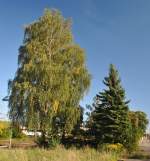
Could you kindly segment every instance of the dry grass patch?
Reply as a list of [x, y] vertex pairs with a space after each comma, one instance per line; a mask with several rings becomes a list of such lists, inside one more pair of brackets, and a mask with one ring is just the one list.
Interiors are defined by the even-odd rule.
[[0, 149], [0, 161], [117, 161], [118, 157], [115, 153], [111, 153], [99, 152], [95, 150], [90, 148], [80, 149], [81, 150], [73, 149], [68, 149], [68, 150], [60, 146], [55, 149], [51, 150], [39, 149], [10, 149], [12, 150], [6, 149]]

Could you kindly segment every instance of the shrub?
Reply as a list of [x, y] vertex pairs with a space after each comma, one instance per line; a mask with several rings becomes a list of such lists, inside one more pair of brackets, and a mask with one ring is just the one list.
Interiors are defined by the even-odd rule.
[[60, 139], [57, 137], [52, 137], [46, 138], [46, 139], [41, 136], [42, 137], [37, 137], [37, 140], [36, 141], [39, 146], [42, 146], [48, 148], [53, 148], [58, 147], [56, 146], [60, 144]]
[[12, 138], [25, 138], [26, 136], [27, 135], [23, 134], [21, 130], [17, 127], [13, 127], [12, 130]]
[[111, 152], [120, 153], [124, 152], [125, 150], [123, 145], [119, 143], [115, 143], [117, 144], [102, 144], [98, 146], [98, 149], [101, 151]]
[[7, 121], [0, 121], [0, 137], [3, 138], [8, 138], [10, 135], [9, 122]]
[[3, 138], [9, 138], [10, 136], [10, 129], [8, 128], [4, 128], [0, 130], [0, 137]]
[[60, 139], [59, 138], [55, 138], [55, 136], [53, 139], [53, 137], [49, 139], [48, 142], [48, 146], [52, 148], [53, 148], [57, 147], [60, 143]]

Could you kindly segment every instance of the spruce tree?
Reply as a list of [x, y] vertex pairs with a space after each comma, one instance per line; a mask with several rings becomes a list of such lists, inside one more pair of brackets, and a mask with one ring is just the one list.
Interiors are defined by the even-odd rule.
[[[9, 85], [9, 115], [11, 120], [32, 129], [37, 130], [41, 130], [43, 137], [48, 136], [48, 134], [52, 135], [53, 133], [63, 135], [66, 133], [70, 133], [74, 126], [77, 122], [80, 116], [78, 108], [80, 99], [82, 99], [90, 84], [90, 76], [86, 67], [85, 62], [85, 52], [79, 45], [75, 44], [73, 38], [71, 30], [71, 24], [70, 20], [63, 17], [59, 11], [55, 10], [49, 10], [47, 9], [42, 17], [41, 17], [36, 21], [30, 24], [25, 27], [25, 31], [23, 43], [19, 49], [18, 64], [18, 68], [16, 74], [14, 78]], [[58, 132], [56, 126], [58, 125], [58, 121], [61, 125]]]
[[125, 92], [121, 85], [121, 82], [118, 73], [113, 64], [110, 65], [109, 73], [108, 77], [105, 77], [103, 82], [106, 86], [108, 88], [103, 91], [104, 92], [99, 92], [96, 96], [94, 100], [93, 106], [94, 110], [91, 115], [92, 125], [92, 131], [96, 139], [97, 143], [120, 143], [126, 146], [128, 145], [130, 132], [130, 124], [128, 116], [128, 110], [129, 112], [128, 105], [129, 101], [126, 101]]

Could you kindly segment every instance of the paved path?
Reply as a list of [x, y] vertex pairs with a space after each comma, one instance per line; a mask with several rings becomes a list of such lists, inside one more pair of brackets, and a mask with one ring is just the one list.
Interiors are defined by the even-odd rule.
[[147, 160], [141, 160], [133, 159], [129, 159], [124, 161], [150, 161], [149, 159]]
[[127, 159], [124, 161], [150, 161], [150, 159], [145, 160], [133, 159]]
[[[150, 155], [150, 143], [143, 143], [145, 144], [141, 144], [140, 147], [141, 151], [143, 151], [145, 153]], [[124, 161], [150, 161], [150, 159], [144, 159], [146, 160], [142, 159], [144, 160], [134, 159], [128, 159]]]

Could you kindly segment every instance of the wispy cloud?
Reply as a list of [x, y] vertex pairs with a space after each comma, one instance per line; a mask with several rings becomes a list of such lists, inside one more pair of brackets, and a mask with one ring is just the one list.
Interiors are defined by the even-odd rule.
[[82, 11], [84, 15], [89, 22], [97, 27], [103, 28], [104, 26], [106, 30], [107, 28], [108, 27], [114, 24], [114, 20], [112, 19], [113, 18], [108, 16], [104, 14], [106, 13], [102, 11], [105, 11], [103, 10], [102, 9], [103, 2], [102, 4], [95, 0], [83, 0], [82, 6], [83, 4], [82, 9], [84, 11]]

